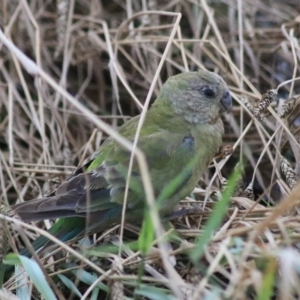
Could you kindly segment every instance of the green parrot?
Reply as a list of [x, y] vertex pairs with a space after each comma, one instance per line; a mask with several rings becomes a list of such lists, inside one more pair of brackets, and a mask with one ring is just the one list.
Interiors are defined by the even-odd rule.
[[[168, 195], [167, 199], [161, 199], [159, 206], [159, 212], [162, 217], [171, 214], [178, 202], [191, 193], [197, 184], [202, 172], [206, 169], [222, 142], [223, 128], [220, 112], [227, 110], [231, 107], [232, 101], [227, 85], [221, 77], [215, 73], [206, 71], [183, 73], [170, 77], [162, 87], [157, 98], [147, 113], [140, 134], [137, 146], [145, 155], [151, 177], [154, 193], [157, 198], [176, 176], [182, 174], [178, 183]], [[118, 144], [114, 139], [108, 138], [92, 156], [65, 182], [51, 195], [45, 198], [20, 203], [10, 207], [25, 222], [49, 219], [60, 218], [48, 231], [61, 240], [68, 241], [86, 230], [91, 233], [102, 231], [115, 224], [120, 222], [123, 205], [126, 180], [131, 153]], [[142, 222], [146, 204], [144, 191], [138, 164], [134, 160], [130, 183], [126, 211], [126, 222]], [[140, 116], [136, 116], [121, 126], [118, 133], [133, 142]], [[32, 243], [35, 250], [44, 246], [47, 240], [42, 236]], [[30, 255], [23, 250], [22, 254]]]

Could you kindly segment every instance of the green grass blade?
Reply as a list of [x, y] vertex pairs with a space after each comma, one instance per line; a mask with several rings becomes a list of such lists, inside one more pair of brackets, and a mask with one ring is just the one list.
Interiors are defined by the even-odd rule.
[[241, 169], [239, 167], [235, 169], [228, 182], [228, 184], [225, 190], [222, 194], [221, 200], [218, 201], [214, 206], [213, 210], [209, 219], [205, 225], [204, 229], [202, 234], [198, 240], [195, 247], [190, 256], [192, 261], [195, 265], [199, 266], [199, 261], [204, 252], [204, 248], [209, 242], [214, 231], [220, 226], [222, 221], [227, 213], [227, 211], [230, 200], [241, 174]]
[[6, 256], [3, 263], [13, 265], [18, 264], [22, 264], [26, 272], [37, 289], [40, 292], [44, 299], [49, 300], [56, 300], [56, 297], [49, 285], [42, 271], [37, 263], [33, 260], [23, 256], [11, 253]]

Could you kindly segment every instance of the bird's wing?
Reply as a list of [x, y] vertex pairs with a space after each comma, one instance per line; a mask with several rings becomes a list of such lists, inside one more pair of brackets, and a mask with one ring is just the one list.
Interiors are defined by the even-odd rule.
[[[111, 213], [120, 213], [123, 201], [129, 162], [131, 153], [109, 138], [100, 148], [98, 152], [91, 161], [86, 171], [82, 168], [77, 170], [74, 176], [61, 185], [53, 196], [47, 198], [34, 200], [15, 205], [13, 208], [20, 216], [24, 220], [37, 220], [62, 217], [67, 216], [85, 216], [87, 212], [91, 213], [96, 212], [103, 211]], [[193, 154], [194, 148], [194, 142], [193, 137], [186, 135], [174, 133], [164, 130], [153, 128], [153, 132], [148, 132], [139, 139], [138, 146], [145, 154], [155, 193], [158, 194], [167, 182], [180, 173], [184, 165]], [[128, 206], [131, 208], [144, 206], [144, 193], [138, 163], [134, 160], [129, 189], [128, 200]]]
[[[195, 148], [193, 136], [176, 133], [160, 129], [155, 132], [140, 136], [138, 143], [138, 148], [143, 151], [146, 159], [152, 182], [152, 184], [156, 197], [161, 192], [165, 185], [175, 177], [180, 174], [185, 166], [191, 159], [194, 155]], [[102, 165], [106, 170], [105, 177], [111, 189], [111, 201], [122, 204], [123, 200], [131, 152], [124, 150], [121, 146], [116, 146], [110, 151]], [[145, 198], [139, 166], [135, 158], [134, 160], [129, 188], [128, 203], [130, 208], [143, 203]]]

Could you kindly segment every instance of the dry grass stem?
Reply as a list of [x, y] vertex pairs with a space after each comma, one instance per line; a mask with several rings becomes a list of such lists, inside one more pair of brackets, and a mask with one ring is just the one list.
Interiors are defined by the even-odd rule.
[[[34, 254], [58, 298], [67, 300], [71, 293], [82, 299], [106, 299], [152, 299], [151, 293], [170, 299], [298, 299], [300, 295], [299, 265], [300, 213], [300, 159], [299, 18], [300, 10], [298, 1], [227, 0], [223, 1], [190, 0], [166, 1], [117, 1], [86, 1], [60, 0], [53, 4], [43, 0], [23, 1], [4, 1], [0, 6], [0, 228], [1, 261], [6, 249], [16, 252], [42, 234], [53, 242], [47, 249]], [[145, 157], [136, 146], [147, 110], [167, 78], [175, 73], [205, 69], [219, 73], [227, 82], [234, 100], [232, 111], [222, 116], [225, 126], [224, 144], [191, 196], [183, 199], [175, 213], [167, 220], [161, 220], [155, 205], [155, 199]], [[155, 234], [148, 254], [143, 255], [133, 243], [139, 238], [140, 226], [124, 223], [125, 209], [120, 224], [96, 235], [63, 243], [44, 230], [52, 226], [53, 220], [26, 224], [13, 215], [9, 208], [11, 204], [44, 196], [50, 193], [73, 172], [75, 167], [91, 155], [109, 135], [132, 153], [128, 174], [129, 179], [134, 158], [139, 164]], [[205, 243], [199, 265], [191, 263], [190, 256], [199, 238], [203, 236], [222, 194], [231, 184], [229, 177], [238, 164], [243, 164], [243, 172], [238, 179], [228, 209], [220, 212], [224, 217]], [[28, 278], [24, 274], [3, 279], [0, 299], [17, 299], [14, 294], [24, 288], [31, 294], [31, 285], [17, 278]], [[131, 117], [142, 113], [133, 144], [116, 133], [116, 128]], [[66, 285], [67, 279], [74, 284], [73, 289]], [[124, 198], [126, 204], [128, 186]]]

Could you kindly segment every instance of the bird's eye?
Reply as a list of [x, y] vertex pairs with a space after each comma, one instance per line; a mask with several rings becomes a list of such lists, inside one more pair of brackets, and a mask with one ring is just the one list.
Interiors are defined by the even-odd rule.
[[205, 96], [209, 98], [211, 98], [215, 97], [215, 92], [213, 91], [214, 90], [208, 87], [207, 87], [203, 89], [202, 92], [204, 95]]

